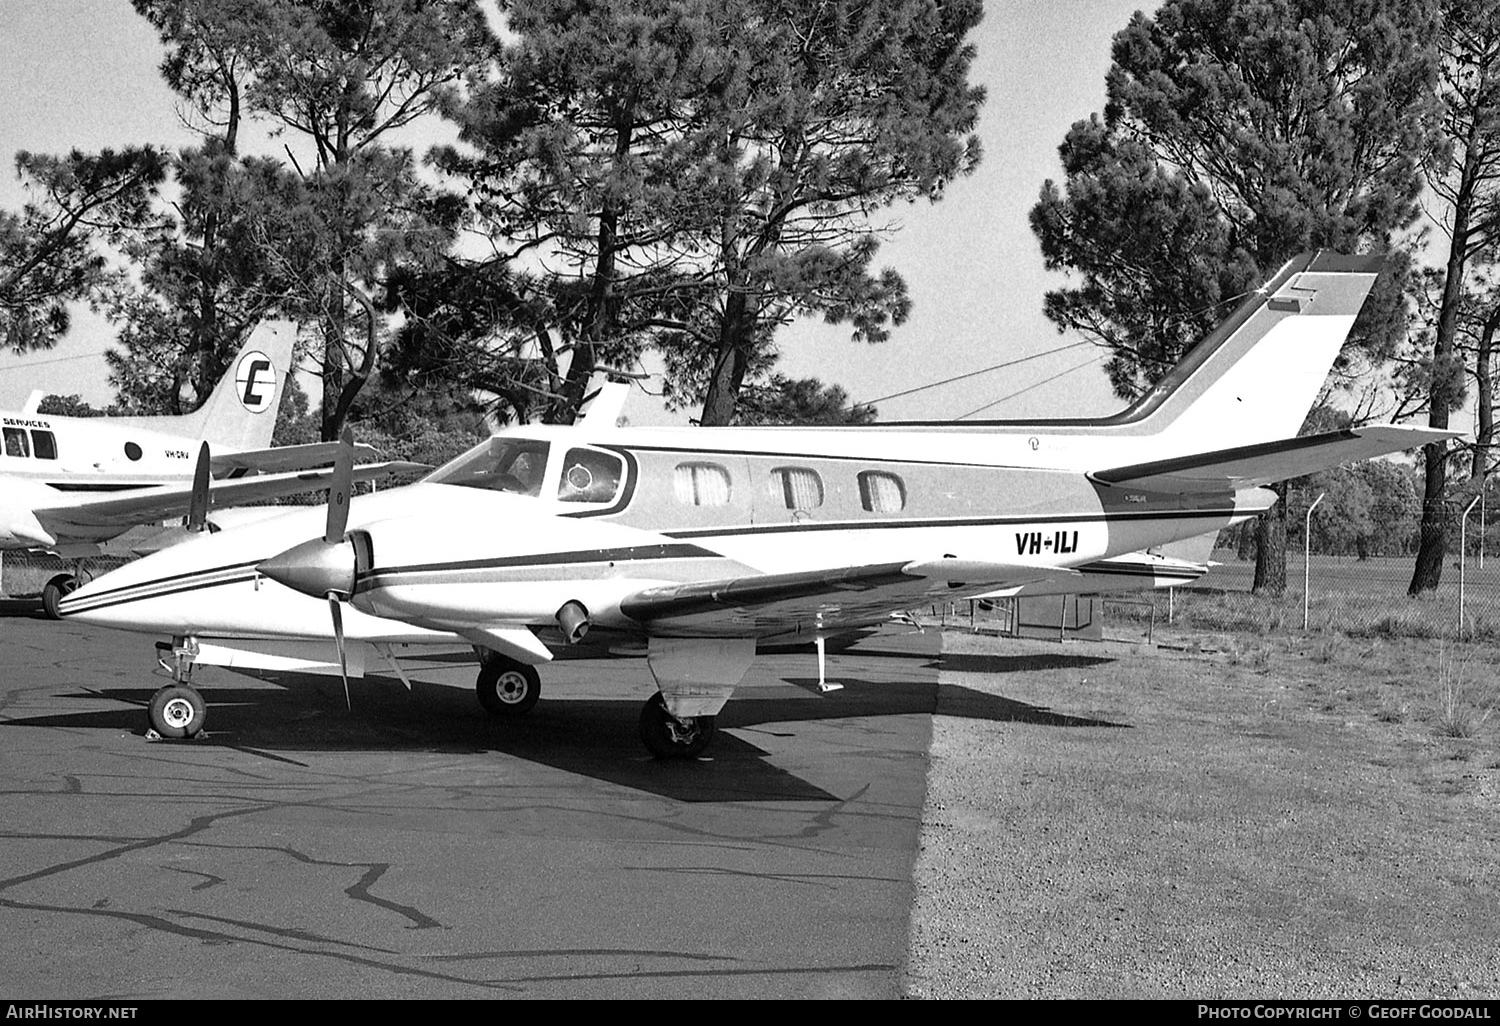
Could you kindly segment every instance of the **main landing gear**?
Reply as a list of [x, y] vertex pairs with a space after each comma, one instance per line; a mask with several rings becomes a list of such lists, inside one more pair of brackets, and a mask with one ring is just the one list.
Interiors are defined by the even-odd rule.
[[539, 700], [541, 687], [539, 673], [535, 668], [498, 654], [491, 653], [483, 656], [476, 684], [476, 692], [479, 703], [492, 716], [507, 718], [523, 715], [531, 710]]
[[639, 736], [650, 754], [658, 759], [691, 758], [698, 756], [707, 748], [715, 732], [715, 716], [708, 715], [680, 718], [674, 717], [667, 709], [662, 694], [658, 691], [643, 706], [639, 721]]
[[56, 574], [46, 582], [41, 593], [42, 604], [46, 617], [53, 620], [62, 619], [59, 607], [61, 600], [92, 579], [93, 575], [84, 567], [82, 560], [77, 560], [74, 572]]
[[206, 718], [206, 703], [202, 696], [190, 683], [192, 668], [198, 650], [196, 639], [191, 637], [176, 637], [170, 647], [171, 663], [167, 662], [165, 655], [169, 648], [164, 642], [158, 644], [158, 663], [172, 673], [174, 684], [160, 688], [152, 697], [148, 705], [149, 730], [160, 738], [182, 739], [195, 737], [202, 731]]
[[[504, 719], [516, 718], [529, 712], [537, 703], [542, 688], [537, 668], [488, 650], [481, 650], [481, 661], [475, 687], [479, 703], [492, 716]], [[692, 758], [702, 753], [708, 746], [715, 732], [715, 716], [675, 717], [668, 711], [662, 695], [659, 691], [644, 704], [639, 718], [639, 736], [651, 755], [659, 759]]]

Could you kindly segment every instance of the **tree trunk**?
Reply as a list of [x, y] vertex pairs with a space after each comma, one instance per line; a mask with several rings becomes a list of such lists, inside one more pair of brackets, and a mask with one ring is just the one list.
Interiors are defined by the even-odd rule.
[[1493, 386], [1491, 366], [1494, 336], [1500, 325], [1500, 301], [1484, 321], [1476, 353], [1476, 423], [1475, 442], [1471, 464], [1471, 476], [1482, 486], [1488, 475], [1490, 463], [1489, 459], [1494, 430], [1493, 417]]
[[755, 325], [754, 311], [742, 289], [730, 292], [720, 332], [720, 341], [714, 367], [707, 389], [699, 423], [703, 426], [721, 426], [731, 424], [737, 411], [737, 400], [748, 366]]
[[1286, 567], [1287, 516], [1286, 501], [1287, 485], [1283, 483], [1274, 486], [1279, 498], [1275, 505], [1256, 520], [1256, 565], [1252, 589], [1254, 593], [1280, 596], [1285, 592], [1287, 580]]
[[1237, 534], [1237, 541], [1236, 554], [1238, 559], [1242, 561], [1249, 561], [1255, 557], [1255, 546], [1258, 522], [1247, 522], [1241, 524], [1236, 528]]
[[[1454, 403], [1451, 363], [1454, 354], [1466, 261], [1470, 244], [1469, 234], [1477, 168], [1473, 139], [1467, 148], [1453, 207], [1453, 225], [1432, 355], [1429, 395], [1429, 427], [1443, 429], [1448, 427], [1450, 410]], [[1445, 501], [1448, 443], [1439, 440], [1424, 447], [1425, 483], [1418, 551], [1408, 593], [1413, 596], [1439, 587], [1446, 544], [1447, 514]]]

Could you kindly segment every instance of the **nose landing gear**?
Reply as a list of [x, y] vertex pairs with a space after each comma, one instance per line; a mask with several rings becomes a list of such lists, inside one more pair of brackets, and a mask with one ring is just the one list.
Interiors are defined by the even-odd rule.
[[[159, 689], [152, 697], [148, 705], [149, 730], [147, 737], [178, 739], [192, 738], [200, 734], [206, 720], [206, 703], [202, 696], [190, 683], [192, 669], [198, 650], [196, 637], [176, 637], [170, 647], [171, 663], [160, 653], [158, 663], [172, 673], [174, 683]], [[166, 643], [158, 643], [158, 651], [163, 654], [169, 649]]]

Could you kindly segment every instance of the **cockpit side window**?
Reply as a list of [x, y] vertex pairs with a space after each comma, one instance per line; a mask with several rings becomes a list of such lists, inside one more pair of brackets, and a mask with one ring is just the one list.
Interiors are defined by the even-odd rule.
[[574, 503], [609, 503], [618, 495], [623, 476], [623, 462], [616, 455], [583, 448], [573, 448], [568, 451], [559, 480], [558, 501]]
[[508, 492], [532, 496], [540, 496], [549, 450], [549, 443], [532, 439], [502, 438], [497, 437], [441, 467], [425, 479], [431, 482]]

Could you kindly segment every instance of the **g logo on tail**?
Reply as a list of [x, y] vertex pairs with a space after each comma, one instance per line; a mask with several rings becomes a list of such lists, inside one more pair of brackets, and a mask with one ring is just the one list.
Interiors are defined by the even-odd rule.
[[270, 359], [260, 351], [248, 351], [241, 356], [237, 364], [235, 373], [236, 393], [242, 406], [252, 413], [259, 414], [270, 408], [276, 394], [276, 371]]

